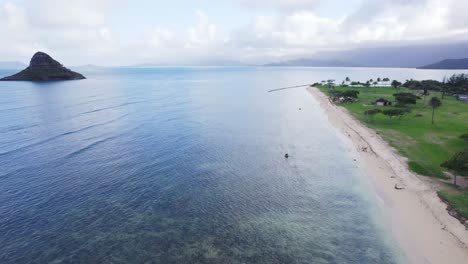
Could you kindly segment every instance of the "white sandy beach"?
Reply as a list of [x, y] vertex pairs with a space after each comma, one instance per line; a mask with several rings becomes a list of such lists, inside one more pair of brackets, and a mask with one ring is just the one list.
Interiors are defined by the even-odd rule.
[[[371, 129], [367, 127], [354, 118], [345, 108], [336, 106], [329, 102], [328, 98], [316, 88], [308, 88], [308, 90], [320, 104], [332, 125], [338, 130], [348, 144], [349, 149], [362, 171], [368, 175], [371, 183], [380, 199], [382, 208], [385, 213], [384, 218], [392, 236], [397, 242], [405, 255], [404, 258], [410, 263], [442, 263], [447, 264], [468, 263], [468, 232], [458, 220], [447, 213], [446, 206], [437, 195], [435, 186], [425, 179], [409, 171], [405, 158], [401, 156]], [[395, 183], [406, 189], [400, 190], [395, 190]], [[361, 149], [367, 147], [367, 152]]]

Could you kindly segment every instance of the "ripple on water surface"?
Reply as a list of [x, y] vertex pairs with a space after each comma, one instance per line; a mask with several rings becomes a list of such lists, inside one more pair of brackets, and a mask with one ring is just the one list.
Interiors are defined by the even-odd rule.
[[[313, 72], [309, 69], [248, 69], [244, 68], [162, 69], [119, 69], [87, 74], [90, 78], [85, 81], [35, 84], [14, 82], [1, 85], [0, 97], [4, 103], [0, 113], [0, 263], [396, 263], [395, 248], [376, 218], [375, 208], [362, 176], [311, 97], [301, 89], [282, 93], [265, 93], [272, 87], [309, 82]], [[284, 153], [290, 153], [290, 159], [284, 159]]]

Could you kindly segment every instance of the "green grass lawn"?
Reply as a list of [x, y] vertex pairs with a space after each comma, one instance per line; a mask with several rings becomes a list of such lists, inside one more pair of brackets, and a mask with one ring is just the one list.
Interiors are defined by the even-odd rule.
[[[447, 179], [444, 173], [444, 169], [439, 165], [456, 153], [468, 147], [468, 141], [461, 139], [460, 135], [468, 133], [468, 104], [458, 101], [451, 96], [446, 96], [442, 102], [442, 106], [435, 110], [435, 124], [431, 125], [432, 108], [427, 104], [431, 97], [435, 96], [442, 98], [440, 93], [431, 91], [429, 96], [417, 101], [417, 105], [410, 105], [411, 112], [406, 114], [399, 120], [395, 118], [390, 118], [380, 113], [370, 120], [364, 113], [368, 109], [388, 109], [392, 106], [374, 106], [370, 103], [382, 97], [394, 103], [393, 93], [404, 92], [420, 93], [420, 91], [413, 91], [402, 88], [397, 91], [390, 87], [371, 87], [367, 88], [345, 87], [336, 87], [336, 90], [356, 90], [360, 92], [358, 102], [339, 104], [347, 109], [358, 119], [369, 127], [372, 128], [404, 156], [409, 160], [409, 168], [418, 174], [442, 179]], [[464, 216], [468, 218], [468, 191], [458, 190], [447, 185], [446, 189], [439, 192], [452, 206]], [[318, 86], [321, 91], [328, 94], [331, 88], [324, 86]]]
[[[411, 111], [398, 120], [397, 118], [390, 118], [382, 114], [377, 114], [374, 118], [370, 119], [364, 115], [364, 111], [377, 108], [382, 110], [391, 108], [391, 106], [374, 106], [370, 103], [382, 97], [393, 102], [394, 100], [393, 94], [399, 92], [419, 92], [402, 89], [397, 90], [389, 87], [374, 87], [364, 88], [336, 87], [336, 90], [356, 90], [360, 92], [358, 102], [341, 104], [362, 122], [375, 130], [404, 156], [408, 158], [410, 169], [419, 174], [439, 178], [446, 178], [440, 165], [454, 154], [468, 147], [468, 142], [460, 139], [460, 135], [468, 133], [468, 104], [461, 102], [450, 96], [446, 96], [442, 102], [442, 106], [435, 110], [435, 125], [431, 124], [432, 109], [427, 103], [433, 95], [441, 98], [440, 93], [433, 92], [425, 98], [418, 100], [416, 105], [410, 105]], [[330, 88], [321, 85], [320, 90], [328, 94]]]

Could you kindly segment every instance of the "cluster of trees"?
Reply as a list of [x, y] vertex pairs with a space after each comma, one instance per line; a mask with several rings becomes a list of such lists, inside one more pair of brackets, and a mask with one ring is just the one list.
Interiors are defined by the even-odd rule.
[[[456, 74], [444, 79], [442, 82], [434, 80], [425, 80], [419, 81], [411, 79], [407, 80], [403, 83], [396, 80], [391, 81], [391, 85], [396, 89], [403, 87], [413, 90], [423, 90], [423, 95], [428, 95], [430, 91], [439, 91], [443, 93], [443, 97], [446, 94], [452, 95], [455, 94], [468, 94], [468, 74]], [[352, 85], [361, 85], [367, 87], [371, 86], [372, 84], [376, 85], [380, 82], [388, 82], [391, 80], [387, 77], [383, 78], [371, 79], [364, 82], [357, 81], [353, 81], [348, 77], [344, 80]]]
[[391, 80], [387, 77], [383, 78], [378, 77], [374, 82], [374, 79], [367, 80], [367, 81], [363, 83], [359, 81], [352, 81], [351, 83], [351, 79], [348, 77], [346, 77], [345, 81], [348, 82], [350, 82], [351, 85], [357, 85], [370, 86], [372, 84], [376, 85], [380, 82], [388, 82]]
[[441, 82], [434, 80], [427, 80], [419, 81], [411, 79], [402, 84], [396, 81], [392, 81], [392, 86], [396, 88], [403, 87], [414, 90], [424, 90], [424, 94], [427, 95], [429, 91], [440, 91], [444, 94], [468, 94], [468, 74], [455, 74], [450, 77], [445, 79]]
[[368, 81], [363, 83], [361, 82], [357, 82], [353, 81], [352, 80], [351, 85], [361, 85], [365, 87], [368, 87], [372, 84]]
[[402, 86], [403, 87], [413, 90], [420, 90], [422, 89], [422, 85], [420, 81], [409, 79], [411, 80], [405, 80], [407, 81], [403, 83]]
[[[379, 77], [375, 80], [375, 82], [389, 82], [390, 80], [390, 79], [386, 77], [385, 78], [381, 78]], [[368, 82], [373, 83], [374, 81], [374, 80], [373, 79], [369, 79]]]
[[390, 79], [386, 77], [384, 78], [382, 78], [378, 77], [375, 81], [372, 79], [371, 79], [367, 81], [366, 82], [367, 85], [374, 84], [372, 85], [376, 85], [380, 83], [381, 82], [389, 82], [390, 80]]
[[411, 93], [401, 92], [403, 93], [399, 93], [393, 94], [397, 103], [397, 106], [405, 106], [409, 104], [416, 104], [417, 100], [417, 99], [421, 99], [419, 97]]
[[429, 95], [428, 91], [430, 90], [437, 91], [443, 91], [444, 87], [443, 83], [435, 80], [425, 80], [421, 81], [411, 80], [407, 80], [404, 84], [400, 85], [402, 86], [412, 90], [423, 90], [423, 95]]
[[[350, 81], [349, 77], [346, 77], [345, 81], [348, 82], [350, 82], [350, 85], [360, 85], [365, 86], [366, 84], [370, 85], [370, 83], [368, 81], [363, 83], [364, 82], [356, 81]], [[348, 86], [344, 84], [344, 80], [342, 84], [344, 86]]]
[[[412, 90], [424, 90], [423, 95], [429, 95], [428, 90], [442, 91], [442, 100], [445, 94], [468, 94], [468, 74], [455, 74], [448, 78], [444, 78], [443, 82], [432, 80], [425, 80], [421, 81], [413, 80], [407, 80], [403, 85], [400, 81], [393, 80], [391, 84], [394, 88], [405, 87]], [[400, 92], [393, 95], [395, 98], [397, 108], [398, 107], [404, 108], [408, 105], [415, 104], [420, 97], [414, 94], [406, 92]], [[367, 110], [364, 114], [370, 118], [379, 113], [381, 113], [390, 117], [397, 117], [400, 119], [409, 110], [405, 109], [394, 108], [392, 109], [387, 109], [382, 111], [378, 109]], [[330, 93], [334, 99], [345, 97], [358, 98], [359, 91], [354, 90], [340, 91], [335, 90]], [[442, 101], [436, 97], [432, 97], [428, 104], [432, 109], [432, 124], [434, 124], [435, 109], [439, 108], [442, 104]], [[375, 83], [372, 78], [365, 83], [351, 81], [351, 85], [360, 85], [369, 86], [373, 83]], [[388, 78], [382, 78], [377, 78], [377, 82], [391, 80]], [[350, 78], [346, 76], [346, 81], [350, 83]]]
[[[394, 96], [397, 103], [397, 108], [393, 108], [382, 110], [378, 109], [374, 109], [366, 110], [364, 113], [369, 119], [375, 116], [376, 114], [381, 113], [391, 118], [394, 117], [398, 117], [399, 120], [406, 113], [410, 112], [410, 108], [403, 108], [410, 104], [416, 104], [417, 100], [419, 97], [413, 94], [409, 93], [395, 93]], [[435, 109], [442, 106], [442, 101], [436, 97], [432, 97], [430, 101], [429, 100], [429, 105], [432, 109], [432, 124], [434, 124]]]
[[[365, 83], [358, 81], [353, 81], [349, 84], [354, 85], [358, 85], [366, 87], [368, 87], [372, 84], [371, 82], [369, 81], [363, 82]], [[374, 82], [373, 84], [377, 84], [377, 82]]]
[[391, 82], [391, 86], [395, 88], [396, 89], [400, 88], [402, 84], [402, 83], [396, 80], [394, 80]]
[[468, 94], [468, 74], [457, 74], [459, 75], [453, 74], [450, 78], [446, 79], [444, 79], [444, 86], [445, 86], [443, 91], [450, 94]]

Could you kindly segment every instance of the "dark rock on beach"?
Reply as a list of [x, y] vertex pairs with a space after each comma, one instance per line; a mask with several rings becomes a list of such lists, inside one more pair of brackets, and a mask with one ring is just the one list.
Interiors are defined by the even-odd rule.
[[55, 60], [47, 54], [43, 52], [36, 52], [32, 58], [28, 67], [20, 72], [10, 76], [0, 79], [2, 81], [48, 81], [71, 80], [76, 80], [85, 79], [85, 77], [79, 73], [70, 70], [63, 66], [62, 64]]

